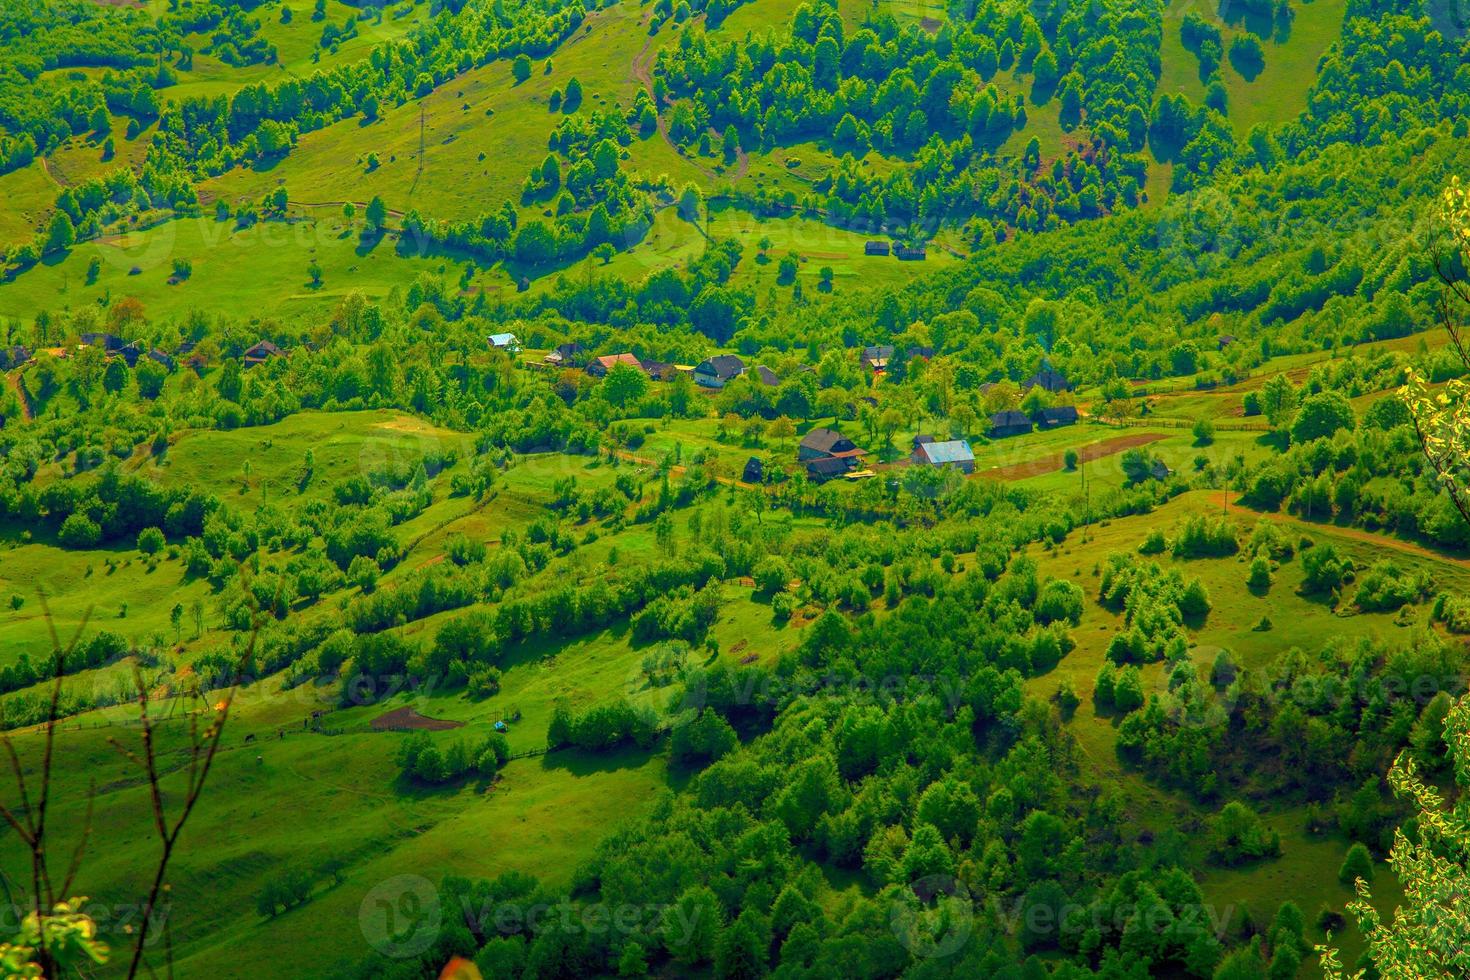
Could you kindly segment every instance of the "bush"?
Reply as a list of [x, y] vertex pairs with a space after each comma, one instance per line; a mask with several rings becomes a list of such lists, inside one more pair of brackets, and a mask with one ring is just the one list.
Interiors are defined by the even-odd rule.
[[101, 528], [83, 513], [72, 513], [63, 522], [58, 533], [58, 541], [63, 547], [77, 550], [94, 548], [101, 542]]
[[1266, 829], [1258, 814], [1242, 803], [1234, 801], [1226, 804], [1210, 824], [1210, 852], [1212, 859], [1228, 866], [1269, 857], [1280, 856], [1280, 836]]
[[1366, 847], [1361, 843], [1354, 843], [1348, 850], [1338, 872], [1339, 882], [1352, 887], [1359, 877], [1369, 884], [1373, 881], [1374, 870], [1371, 856]]
[[1167, 549], [1168, 545], [1166, 538], [1162, 529], [1156, 527], [1151, 529], [1138, 549], [1139, 553], [1145, 555], [1154, 555], [1161, 554]]
[[1247, 582], [1248, 587], [1254, 591], [1263, 592], [1269, 589], [1272, 581], [1271, 563], [1264, 556], [1257, 556], [1251, 561]]
[[1362, 577], [1355, 600], [1358, 607], [1365, 611], [1392, 611], [1421, 598], [1429, 593], [1430, 581], [1426, 573], [1411, 573], [1402, 569], [1392, 559], [1385, 559], [1374, 564]]
[[1035, 616], [1038, 622], [1045, 624], [1056, 622], [1067, 622], [1074, 626], [1079, 625], [1084, 609], [1084, 594], [1082, 588], [1074, 583], [1063, 579], [1051, 579], [1042, 587], [1033, 610]]
[[1064, 678], [1061, 682], [1054, 698], [1063, 717], [1070, 718], [1080, 703], [1080, 699], [1069, 679]]
[[1470, 633], [1470, 597], [1442, 594], [1436, 598], [1433, 610], [1434, 621], [1442, 622], [1449, 633], [1460, 634]]
[[161, 551], [165, 544], [165, 539], [161, 530], [155, 527], [148, 527], [139, 532], [137, 539], [137, 546], [139, 551], [146, 555], [153, 555]]
[[1127, 714], [1142, 707], [1145, 702], [1141, 673], [1137, 666], [1126, 666], [1119, 671], [1113, 694], [1113, 704], [1120, 713]]
[[1239, 549], [1235, 525], [1224, 518], [1211, 520], [1198, 515], [1190, 515], [1181, 525], [1173, 541], [1172, 553], [1175, 558], [1223, 557], [1235, 554]]
[[1341, 557], [1331, 544], [1322, 544], [1309, 549], [1303, 554], [1302, 563], [1304, 575], [1302, 588], [1309, 593], [1325, 593], [1333, 591], [1351, 579], [1353, 566], [1350, 560]]

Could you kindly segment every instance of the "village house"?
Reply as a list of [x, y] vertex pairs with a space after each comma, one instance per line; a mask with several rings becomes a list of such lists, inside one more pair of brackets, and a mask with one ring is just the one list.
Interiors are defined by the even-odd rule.
[[652, 380], [665, 382], [674, 380], [681, 373], [687, 373], [692, 369], [673, 363], [648, 360], [642, 362], [643, 369]]
[[141, 347], [135, 342], [130, 343], [111, 333], [90, 332], [81, 334], [80, 340], [83, 345], [102, 349], [107, 357], [122, 357], [129, 367], [133, 367], [142, 353]]
[[582, 344], [574, 342], [559, 344], [544, 357], [544, 361], [549, 364], [570, 367], [579, 366], [585, 351]]
[[807, 434], [798, 445], [798, 461], [805, 464], [809, 477], [818, 482], [846, 473], [854, 469], [865, 452], [836, 430], [817, 427]]
[[774, 371], [763, 365], [759, 365], [754, 370], [754, 374], [757, 381], [761, 384], [768, 387], [777, 387], [781, 381]]
[[286, 356], [284, 351], [270, 340], [262, 340], [243, 352], [242, 359], [244, 366], [248, 368], [265, 363], [269, 360]]
[[147, 357], [151, 360], [163, 367], [170, 373], [175, 370], [176, 363], [173, 357], [161, 349], [155, 347], [148, 352]]
[[840, 458], [829, 457], [813, 459], [806, 463], [806, 472], [809, 480], [814, 483], [824, 483], [832, 479], [848, 475], [856, 466], [855, 460], [848, 458]]
[[975, 459], [968, 441], [960, 439], [938, 442], [932, 441], [921, 444], [916, 447], [912, 457], [914, 463], [942, 468], [954, 468], [968, 475], [974, 472]]
[[798, 446], [798, 461], [805, 461], [821, 458], [851, 458], [864, 455], [865, 451], [856, 446], [853, 442], [834, 429], [818, 427], [811, 430], [801, 441]]
[[927, 247], [924, 243], [911, 246], [902, 244], [894, 245], [893, 254], [901, 261], [924, 261], [927, 256]]
[[746, 462], [742, 475], [742, 480], [747, 483], [759, 484], [764, 482], [764, 469], [762, 461], [758, 457], [752, 456]]
[[895, 348], [890, 345], [866, 346], [861, 353], [860, 362], [864, 369], [874, 374], [881, 374], [887, 369], [888, 365], [894, 354]]
[[1052, 394], [1070, 391], [1075, 387], [1061, 372], [1056, 370], [1047, 360], [1043, 359], [1039, 369], [1035, 375], [1025, 381], [1021, 386], [1023, 390], [1029, 390], [1034, 387], [1039, 387]]
[[489, 345], [493, 349], [505, 350], [510, 353], [518, 353], [522, 347], [518, 339], [514, 333], [498, 333], [488, 336]]
[[1044, 430], [1077, 424], [1079, 417], [1077, 409], [1073, 406], [1058, 406], [1039, 410], [1031, 415], [1038, 428]]
[[586, 373], [594, 377], [605, 377], [613, 367], [619, 364], [625, 365], [643, 371], [642, 363], [633, 353], [620, 353], [611, 355], [605, 355], [594, 358], [586, 367]]
[[870, 240], [865, 243], [864, 250], [866, 256], [888, 256], [891, 250], [889, 242], [878, 240]]
[[742, 359], [734, 355], [717, 355], [701, 362], [694, 368], [694, 381], [704, 387], [715, 389], [723, 388], [728, 382], [745, 373], [745, 365]]
[[989, 434], [991, 438], [1004, 438], [1028, 434], [1032, 431], [1033, 424], [1030, 418], [1023, 412], [1016, 410], [1007, 410], [998, 412], [991, 416]]

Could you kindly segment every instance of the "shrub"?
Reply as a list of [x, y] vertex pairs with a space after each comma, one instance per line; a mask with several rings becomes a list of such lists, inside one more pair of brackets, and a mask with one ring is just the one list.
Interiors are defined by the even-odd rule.
[[1080, 703], [1080, 699], [1069, 679], [1064, 678], [1061, 682], [1054, 698], [1063, 717], [1070, 718]]
[[1113, 704], [1120, 713], [1127, 714], [1142, 707], [1145, 702], [1141, 673], [1137, 666], [1126, 666], [1119, 671], [1113, 694]]
[[1247, 582], [1249, 588], [1258, 592], [1263, 592], [1269, 589], [1272, 581], [1272, 576], [1270, 562], [1264, 557], [1259, 555], [1251, 561]]
[[1463, 634], [1470, 633], [1470, 597], [1442, 594], [1436, 598], [1433, 610], [1433, 619], [1443, 623], [1448, 631], [1455, 634]]
[[1114, 701], [1117, 678], [1117, 671], [1111, 661], [1105, 661], [1095, 677], [1094, 700], [1098, 705], [1108, 707], [1113, 705]]
[[1362, 577], [1355, 600], [1358, 607], [1365, 611], [1392, 611], [1417, 600], [1427, 594], [1430, 584], [1427, 574], [1407, 572], [1391, 559], [1385, 559], [1374, 564]]
[[1233, 801], [1226, 804], [1210, 824], [1210, 853], [1213, 859], [1228, 866], [1280, 855], [1280, 836], [1268, 830], [1256, 813], [1243, 803]]
[[1344, 583], [1350, 580], [1353, 567], [1351, 561], [1340, 556], [1331, 544], [1322, 544], [1308, 549], [1302, 559], [1304, 576], [1302, 589], [1309, 593], [1324, 593], [1334, 591]]
[[153, 555], [161, 551], [165, 544], [165, 539], [161, 530], [155, 527], [148, 527], [139, 532], [137, 539], [137, 546], [139, 551], [146, 555]]
[[1223, 518], [1210, 520], [1198, 515], [1191, 515], [1181, 525], [1172, 543], [1172, 553], [1176, 558], [1223, 557], [1235, 554], [1239, 549], [1235, 525]]
[[1352, 887], [1359, 877], [1368, 883], [1372, 882], [1374, 873], [1371, 855], [1362, 843], [1354, 843], [1348, 850], [1338, 872], [1339, 882]]
[[1038, 622], [1045, 624], [1056, 622], [1067, 622], [1074, 626], [1079, 625], [1084, 609], [1084, 594], [1082, 588], [1074, 583], [1063, 579], [1050, 579], [1041, 590], [1033, 610], [1035, 616]]
[[101, 528], [83, 513], [72, 513], [63, 522], [58, 533], [58, 541], [64, 547], [71, 549], [87, 549], [96, 547], [101, 541]]

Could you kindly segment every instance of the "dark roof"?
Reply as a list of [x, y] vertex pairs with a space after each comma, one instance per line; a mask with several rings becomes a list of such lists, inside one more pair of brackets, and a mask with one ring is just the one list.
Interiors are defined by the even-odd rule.
[[560, 355], [566, 360], [583, 352], [584, 348], [580, 343], [572, 342], [559, 344], [554, 348], [555, 352]]
[[175, 368], [175, 359], [159, 348], [153, 348], [148, 352], [147, 356], [167, 369], [171, 371]]
[[757, 457], [752, 456], [748, 459], [743, 471], [743, 479], [747, 482], [761, 482], [763, 479], [763, 462]]
[[934, 356], [935, 351], [932, 346], [926, 346], [914, 345], [906, 348], [906, 356], [912, 359], [916, 357], [928, 360]]
[[80, 339], [82, 344], [90, 346], [100, 346], [109, 352], [119, 351], [128, 346], [126, 341], [115, 335], [102, 332], [88, 332], [81, 335]]
[[862, 358], [868, 360], [889, 359], [894, 355], [895, 348], [890, 345], [866, 346], [862, 352]]
[[896, 257], [900, 259], [924, 259], [927, 253], [926, 246], [922, 244], [914, 246], [909, 246], [900, 244], [895, 246], [893, 252]]
[[744, 373], [745, 367], [743, 360], [736, 355], [716, 355], [705, 360], [696, 367], [696, 373], [712, 375], [722, 380], [729, 380]]
[[846, 439], [843, 435], [835, 430], [824, 428], [813, 428], [801, 441], [800, 446], [809, 450], [825, 453], [830, 453], [834, 451], [833, 447]]
[[779, 385], [780, 379], [771, 369], [763, 365], [755, 367], [755, 374], [759, 382], [765, 385], [773, 387]]
[[865, 243], [865, 253], [869, 255], [888, 255], [890, 252], [890, 243], [886, 241], [870, 240]]
[[991, 425], [996, 428], [1023, 425], [1028, 427], [1032, 424], [1030, 418], [1024, 413], [1018, 410], [1005, 410], [994, 414], [991, 418]]
[[935, 438], [931, 435], [921, 434], [915, 436], [913, 442], [914, 447], [935, 442]]
[[806, 468], [809, 475], [815, 477], [832, 477], [846, 473], [853, 467], [854, 463], [849, 457], [822, 457], [806, 462]]
[[30, 351], [23, 345], [15, 345], [7, 348], [0, 348], [0, 368], [7, 369], [18, 367], [30, 361], [31, 355]]
[[1024, 383], [1022, 387], [1028, 389], [1035, 386], [1040, 386], [1044, 390], [1054, 393], [1071, 390], [1073, 386], [1067, 378], [1047, 361], [1043, 360], [1038, 372]]
[[1073, 406], [1057, 406], [1059, 407], [1044, 408], [1034, 413], [1033, 418], [1037, 421], [1044, 424], [1068, 424], [1077, 422], [1079, 418], [1077, 409]]
[[270, 340], [262, 340], [245, 351], [242, 356], [247, 361], [262, 361], [272, 357], [279, 357], [284, 356], [284, 351]]

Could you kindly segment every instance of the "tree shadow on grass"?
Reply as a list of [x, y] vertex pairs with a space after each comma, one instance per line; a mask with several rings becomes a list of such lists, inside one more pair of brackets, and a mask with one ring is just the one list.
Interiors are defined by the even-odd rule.
[[601, 752], [570, 748], [549, 752], [541, 758], [541, 769], [546, 770], [560, 770], [577, 777], [609, 773], [640, 768], [659, 752], [658, 745], [645, 750], [632, 745], [628, 745]]

